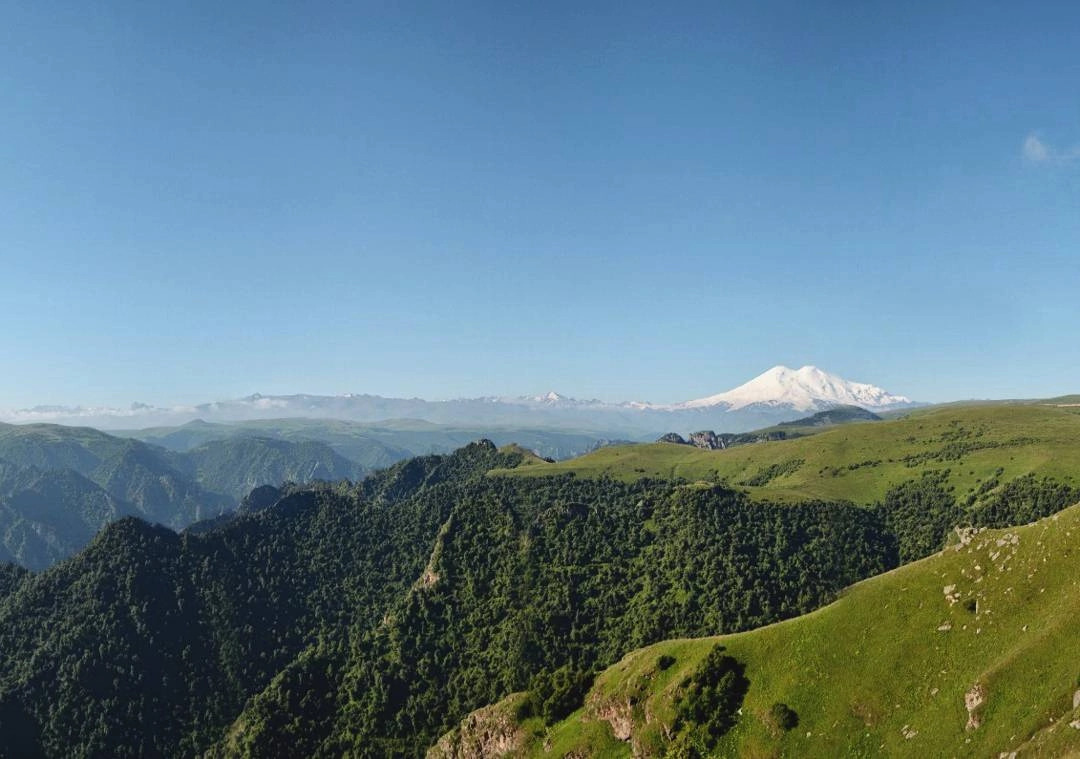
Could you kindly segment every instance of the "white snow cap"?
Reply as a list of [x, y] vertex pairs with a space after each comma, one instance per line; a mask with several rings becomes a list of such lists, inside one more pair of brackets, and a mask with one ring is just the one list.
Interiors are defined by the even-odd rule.
[[903, 396], [893, 395], [874, 385], [849, 381], [813, 366], [804, 366], [797, 370], [782, 366], [775, 366], [745, 384], [723, 393], [678, 404], [674, 408], [690, 409], [724, 405], [733, 410], [757, 404], [790, 406], [801, 411], [820, 410], [838, 405], [855, 405], [871, 410], [880, 410], [913, 404], [911, 400]]

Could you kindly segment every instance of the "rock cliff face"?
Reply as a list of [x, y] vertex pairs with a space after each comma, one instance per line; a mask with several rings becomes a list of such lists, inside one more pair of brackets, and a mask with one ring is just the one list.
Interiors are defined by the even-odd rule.
[[674, 432], [668, 433], [659, 438], [656, 442], [689, 445], [705, 450], [721, 450], [734, 446], [767, 441], [782, 440], [788, 437], [787, 433], [781, 430], [774, 430], [758, 433], [743, 433], [739, 434], [723, 433], [718, 434], [710, 429], [691, 433], [687, 439]]
[[689, 437], [689, 443], [694, 446], [702, 449], [711, 450], [723, 449], [727, 447], [725, 438], [729, 436], [721, 435], [719, 436], [711, 430], [692, 432]]
[[519, 755], [523, 750], [526, 737], [514, 715], [521, 702], [527, 698], [526, 694], [519, 692], [496, 704], [474, 711], [465, 718], [458, 727], [446, 734], [427, 752], [426, 759], [500, 759], [507, 756]]

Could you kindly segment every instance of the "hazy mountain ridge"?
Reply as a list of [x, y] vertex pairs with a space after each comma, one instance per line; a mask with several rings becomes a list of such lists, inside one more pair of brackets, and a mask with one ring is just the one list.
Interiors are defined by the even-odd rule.
[[240, 437], [207, 443], [185, 453], [171, 451], [133, 439], [116, 437], [90, 428], [73, 428], [56, 425], [0, 425], [0, 560], [11, 560], [33, 569], [44, 568], [82, 548], [105, 525], [121, 517], [135, 516], [176, 529], [231, 511], [252, 488], [264, 484], [278, 485], [287, 480], [305, 482], [315, 479], [359, 479], [367, 470], [320, 443]]
[[33, 466], [19, 466], [0, 461], [0, 561], [11, 561], [33, 570], [44, 569], [58, 559], [76, 552], [88, 543], [102, 526], [120, 517], [140, 513], [134, 506], [112, 496], [100, 486], [71, 469], [43, 470]]
[[111, 434], [133, 438], [181, 452], [212, 441], [241, 437], [267, 437], [297, 442], [316, 441], [324, 443], [340, 455], [371, 470], [385, 467], [409, 457], [434, 453], [448, 453], [480, 438], [492, 439], [498, 446], [516, 443], [535, 451], [542, 456], [560, 459], [573, 457], [592, 450], [605, 438], [595, 432], [567, 429], [466, 425], [442, 425], [418, 419], [399, 418], [367, 422], [333, 419], [296, 417], [259, 419], [241, 422], [210, 423], [200, 419], [178, 426], [116, 431]]
[[90, 428], [74, 428], [55, 425], [0, 425], [0, 457], [13, 464], [34, 467], [46, 471], [70, 469], [98, 485], [113, 497], [131, 504], [148, 520], [176, 527], [219, 513], [227, 507], [229, 499], [218, 493], [206, 490], [177, 467], [177, 461], [165, 450], [136, 440], [121, 438]]
[[245, 436], [206, 442], [184, 453], [174, 453], [171, 457], [183, 471], [204, 487], [229, 496], [238, 501], [259, 485], [278, 485], [287, 481], [302, 483], [318, 480], [357, 480], [370, 470], [334, 452], [330, 446], [317, 441], [288, 441], [274, 438]]
[[389, 398], [368, 394], [329, 396], [302, 394], [270, 396], [257, 393], [243, 398], [182, 407], [161, 408], [138, 404], [122, 409], [45, 406], [8, 412], [3, 416], [12, 422], [51, 421], [90, 424], [105, 428], [181, 424], [198, 419], [210, 422], [246, 422], [270, 418], [305, 418], [373, 422], [389, 419], [417, 419], [446, 425], [536, 427], [587, 430], [606, 435], [648, 439], [669, 430], [713, 428], [736, 433], [785, 421], [838, 405], [858, 405], [872, 411], [911, 407], [919, 404], [870, 384], [852, 382], [808, 365], [796, 371], [779, 365], [740, 386], [720, 394], [671, 405], [636, 401], [616, 403], [576, 399], [552, 391], [542, 395], [510, 397], [500, 396], [434, 401], [412, 398]]

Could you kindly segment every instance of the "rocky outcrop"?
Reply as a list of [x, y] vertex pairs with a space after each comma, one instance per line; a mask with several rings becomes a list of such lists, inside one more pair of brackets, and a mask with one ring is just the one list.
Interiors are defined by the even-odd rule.
[[724, 434], [719, 436], [714, 432], [710, 430], [692, 432], [689, 437], [689, 443], [699, 448], [707, 450], [712, 450], [723, 449], [727, 447]]
[[525, 736], [513, 714], [527, 696], [519, 692], [498, 703], [472, 712], [453, 730], [445, 735], [427, 752], [426, 759], [500, 759], [501, 757], [519, 755], [524, 749]]
[[783, 440], [788, 437], [787, 433], [781, 430], [751, 433], [717, 433], [711, 430], [704, 430], [691, 433], [687, 439], [674, 432], [668, 433], [659, 438], [656, 442], [689, 445], [705, 450], [722, 450], [733, 446], [772, 441]]
[[614, 737], [621, 741], [627, 742], [631, 740], [634, 728], [633, 711], [633, 705], [630, 699], [625, 699], [621, 701], [614, 700], [604, 701], [598, 700], [590, 704], [590, 712], [592, 716], [601, 721], [607, 722], [611, 727]]
[[965, 706], [968, 713], [968, 719], [964, 729], [968, 731], [978, 729], [981, 725], [981, 707], [986, 703], [986, 692], [984, 687], [977, 683], [965, 694]]

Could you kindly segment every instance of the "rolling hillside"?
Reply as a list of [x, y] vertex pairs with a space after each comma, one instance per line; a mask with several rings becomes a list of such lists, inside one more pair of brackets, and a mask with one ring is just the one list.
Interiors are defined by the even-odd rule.
[[[675, 716], [688, 679], [717, 644], [742, 665], [749, 684], [732, 727], [713, 748], [715, 755], [764, 757], [977, 756], [1080, 756], [1080, 628], [1075, 623], [1080, 607], [1080, 506], [1076, 506], [1025, 527], [967, 533], [939, 554], [854, 585], [836, 602], [811, 614], [741, 634], [693, 640], [672, 640], [634, 651], [598, 676], [581, 709], [547, 730], [537, 718], [517, 723], [522, 695], [471, 715], [428, 756], [494, 756], [496, 747], [515, 756], [663, 756], [672, 745], [693, 746], [693, 740], [679, 741]], [[778, 724], [776, 703], [790, 709], [785, 726]]]
[[752, 444], [715, 452], [666, 443], [607, 447], [573, 460], [497, 474], [528, 477], [571, 472], [579, 476], [632, 480], [645, 477], [720, 482], [744, 488], [756, 498], [784, 501], [843, 499], [867, 506], [882, 499], [890, 488], [927, 472], [948, 470], [945, 486], [960, 497], [986, 491], [1000, 483], [1031, 474], [1073, 484], [1080, 483], [1080, 407], [1025, 404], [956, 406], [915, 411], [898, 420], [840, 426], [803, 438]]

